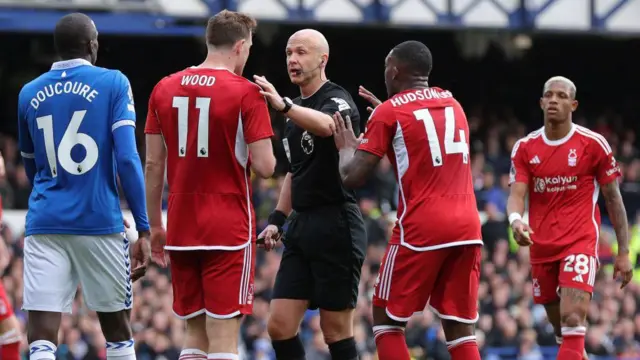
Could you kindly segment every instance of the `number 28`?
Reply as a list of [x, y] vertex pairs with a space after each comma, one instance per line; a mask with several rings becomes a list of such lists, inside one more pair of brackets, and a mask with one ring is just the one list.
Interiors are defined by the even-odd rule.
[[589, 261], [590, 261], [589, 257], [583, 254], [577, 255], [569, 255], [564, 259], [565, 263], [564, 270], [566, 272], [575, 272], [580, 275], [586, 275], [589, 271]]
[[[460, 141], [455, 142], [455, 115], [453, 107], [447, 107], [444, 109], [445, 123], [444, 146], [445, 154], [463, 154], [463, 164], [468, 164], [469, 147], [466, 141], [465, 133], [463, 129], [459, 130]], [[433, 118], [429, 109], [420, 109], [413, 112], [417, 120], [423, 122], [425, 128], [434, 167], [438, 167], [443, 165], [443, 159], [441, 146], [439, 142], [438, 136]]]

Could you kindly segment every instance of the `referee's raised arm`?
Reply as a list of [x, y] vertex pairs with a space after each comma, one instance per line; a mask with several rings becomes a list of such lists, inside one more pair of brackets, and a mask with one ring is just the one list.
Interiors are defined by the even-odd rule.
[[290, 37], [286, 48], [288, 72], [291, 82], [299, 86], [300, 96], [292, 100], [286, 97], [281, 97], [276, 90], [264, 77], [256, 76], [255, 80], [272, 107], [287, 116], [283, 144], [290, 164], [277, 207], [269, 218], [269, 225], [260, 237], [269, 238], [269, 246], [278, 237], [285, 222], [290, 222], [283, 240], [285, 249], [275, 283], [268, 328], [277, 359], [296, 360], [305, 359], [305, 352], [298, 335], [298, 327], [307, 309], [319, 308], [323, 335], [333, 359], [358, 359], [353, 333], [353, 313], [358, 297], [358, 285], [366, 247], [365, 226], [353, 191], [344, 187], [339, 172], [339, 156], [333, 137], [335, 126], [332, 115], [338, 112], [352, 123], [353, 129], [359, 129], [360, 116], [351, 96], [345, 89], [327, 79], [325, 72], [330, 48], [323, 35], [316, 30], [306, 29], [297, 32]]
[[[292, 82], [300, 87], [301, 94], [303, 98], [313, 95], [327, 79], [325, 71], [329, 55], [329, 48], [326, 38], [319, 32], [312, 29], [304, 29], [293, 34], [289, 40], [286, 51], [288, 72]], [[273, 86], [265, 77], [255, 75], [254, 79], [263, 89], [263, 93], [273, 108], [283, 113], [297, 125], [317, 136], [328, 137], [334, 134], [335, 128], [331, 114], [311, 108], [304, 107], [294, 103], [287, 97], [281, 97]]]

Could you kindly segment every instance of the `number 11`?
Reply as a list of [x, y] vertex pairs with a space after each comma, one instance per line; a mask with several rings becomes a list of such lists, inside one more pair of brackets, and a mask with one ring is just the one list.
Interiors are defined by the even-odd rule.
[[[196, 100], [196, 107], [199, 111], [197, 134], [197, 157], [208, 157], [209, 133], [209, 113], [211, 98], [197, 97]], [[182, 157], [186, 156], [186, 148], [188, 128], [189, 97], [173, 97], [173, 107], [178, 109], [178, 144], [179, 156]]]

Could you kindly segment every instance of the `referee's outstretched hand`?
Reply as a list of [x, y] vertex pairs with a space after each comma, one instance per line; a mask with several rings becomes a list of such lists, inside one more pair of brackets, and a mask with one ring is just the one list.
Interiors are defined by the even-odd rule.
[[377, 97], [364, 87], [363, 86], [359, 86], [359, 95], [370, 103], [373, 107], [367, 107], [367, 111], [371, 113], [374, 109], [376, 107], [382, 103], [382, 101], [377, 98]]
[[286, 104], [283, 99], [273, 85], [263, 76], [254, 75], [254, 80], [256, 84], [260, 86], [262, 90], [260, 92], [267, 100], [272, 107], [276, 110], [283, 110]]

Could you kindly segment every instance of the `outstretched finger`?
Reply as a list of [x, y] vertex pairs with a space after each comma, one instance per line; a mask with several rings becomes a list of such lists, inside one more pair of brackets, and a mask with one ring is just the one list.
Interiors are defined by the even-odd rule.
[[350, 131], [352, 131], [352, 123], [349, 115], [347, 115], [344, 121], [346, 129]]
[[363, 86], [359, 86], [359, 94], [364, 97], [365, 96], [373, 96], [373, 94], [367, 89]]
[[370, 113], [372, 113], [374, 110], [375, 109], [371, 107], [367, 107], [366, 110]]
[[333, 116], [337, 131], [340, 132], [344, 131], [346, 130], [344, 121], [340, 113], [341, 112], [336, 111]]

